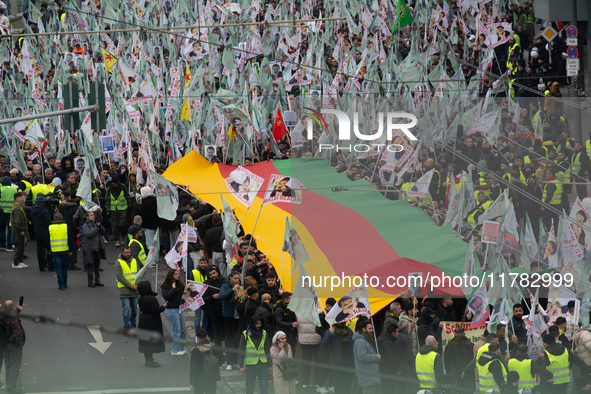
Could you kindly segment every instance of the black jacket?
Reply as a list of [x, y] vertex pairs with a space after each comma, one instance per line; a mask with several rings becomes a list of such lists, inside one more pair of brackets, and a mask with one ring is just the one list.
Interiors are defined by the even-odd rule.
[[183, 293], [177, 284], [177, 288], [173, 288], [171, 283], [164, 282], [161, 288], [163, 298], [167, 301], [167, 309], [178, 309], [183, 302], [182, 297]]
[[412, 376], [415, 370], [415, 356], [413, 350], [412, 338], [405, 332], [399, 330], [399, 331], [396, 343], [395, 342], [396, 353], [401, 371], [403, 376]]
[[212, 252], [223, 253], [223, 249], [221, 240], [223, 233], [223, 227], [220, 223], [219, 225], [214, 226], [207, 231], [205, 235], [205, 245], [208, 256], [212, 257]]
[[474, 344], [464, 335], [456, 336], [446, 345], [444, 353], [445, 369], [447, 373], [452, 375], [459, 381], [463, 372], [465, 367], [473, 357], [473, 350]]
[[274, 304], [279, 300], [281, 299], [281, 295], [279, 293], [279, 285], [275, 285], [275, 286], [271, 288], [267, 287], [265, 282], [265, 285], [259, 287], [259, 299], [262, 299], [263, 294], [269, 294], [271, 297], [271, 303]]
[[[165, 307], [159, 304], [157, 297], [157, 293], [153, 292], [149, 281], [143, 281], [138, 284], [138, 291], [140, 295], [138, 302], [140, 313], [138, 324], [138, 328], [146, 330], [153, 331], [163, 334], [163, 330], [161, 316], [160, 314], [165, 310]], [[165, 346], [164, 342], [156, 342], [139, 340], [139, 353], [160, 353], [165, 351]]]
[[223, 355], [220, 350], [200, 351], [198, 346], [191, 352], [190, 367], [190, 380], [189, 384], [195, 387], [202, 387], [203, 382], [216, 382], [220, 380], [220, 375], [219, 368], [216, 368], [212, 374], [205, 376], [204, 366], [205, 354], [211, 352], [211, 355], [217, 358], [220, 363], [223, 359]]
[[[400, 370], [398, 359], [396, 353], [396, 343], [397, 339], [390, 334], [386, 333], [382, 333], [378, 339], [378, 343], [381, 357], [380, 366], [380, 370], [389, 375], [397, 375]], [[391, 384], [394, 381], [390, 381]]]
[[203, 295], [203, 299], [207, 307], [208, 312], [212, 314], [222, 314], [222, 302], [220, 298], [217, 299], [213, 298], [213, 295], [221, 293], [220, 292], [221, 287], [225, 281], [225, 278], [218, 276], [218, 279], [214, 280], [209, 277], [204, 283], [208, 285], [208, 287]]
[[249, 298], [246, 299], [244, 307], [244, 314], [246, 321], [251, 321], [254, 316], [255, 316], [256, 312], [256, 311], [259, 306], [258, 302], [249, 297]]
[[262, 318], [264, 322], [263, 329], [272, 337], [276, 333], [276, 329], [275, 318], [270, 305], [264, 302], [262, 302], [260, 306], [258, 306], [255, 312], [255, 316]]
[[280, 301], [275, 307], [274, 316], [275, 314], [277, 331], [281, 331], [285, 332], [288, 340], [297, 338], [297, 328], [293, 327], [292, 323], [297, 322], [296, 314], [288, 309], [286, 304]]
[[36, 200], [31, 212], [31, 220], [32, 220], [35, 233], [36, 241], [44, 241], [49, 239], [49, 230], [48, 228], [52, 221], [49, 209], [44, 205], [45, 198], [41, 196], [37, 196]]
[[155, 196], [150, 196], [143, 199], [140, 208], [140, 215], [142, 218], [142, 227], [145, 229], [155, 230], [159, 228], [161, 224], [161, 220], [156, 213], [157, 211], [157, 201]]

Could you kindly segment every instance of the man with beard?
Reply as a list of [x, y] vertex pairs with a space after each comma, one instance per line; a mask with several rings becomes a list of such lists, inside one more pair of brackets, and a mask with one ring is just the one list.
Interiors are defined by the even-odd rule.
[[203, 296], [203, 299], [207, 307], [208, 319], [210, 323], [208, 329], [210, 336], [215, 342], [217, 345], [221, 345], [224, 329], [224, 318], [222, 314], [222, 302], [220, 298], [220, 290], [225, 281], [224, 277], [220, 275], [218, 267], [212, 265], [207, 268], [207, 278], [204, 283], [209, 286]]
[[61, 165], [60, 163], [61, 168], [57, 171], [56, 176], [60, 178], [62, 181], [62, 183], [67, 181], [68, 175], [75, 170], [73, 162], [71, 158], [67, 156], [65, 156], [61, 161]]
[[270, 355], [270, 349], [271, 339], [263, 328], [264, 321], [261, 317], [255, 316], [252, 320], [250, 327], [240, 335], [240, 340], [238, 356], [239, 358], [240, 372], [246, 376], [246, 394], [253, 394], [257, 376], [259, 380], [260, 390], [260, 394], [267, 394], [268, 376], [271, 372]]

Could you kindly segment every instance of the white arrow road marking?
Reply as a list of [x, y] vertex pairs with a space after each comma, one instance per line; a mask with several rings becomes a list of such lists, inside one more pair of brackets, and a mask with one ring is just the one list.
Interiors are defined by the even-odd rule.
[[105, 354], [105, 353], [112, 343], [113, 342], [104, 342], [103, 340], [101, 331], [99, 326], [87, 326], [96, 343], [89, 343], [89, 346], [90, 345], [103, 354]]

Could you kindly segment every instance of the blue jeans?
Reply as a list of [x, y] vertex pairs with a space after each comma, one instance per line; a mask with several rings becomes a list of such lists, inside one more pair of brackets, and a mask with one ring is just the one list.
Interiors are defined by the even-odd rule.
[[123, 315], [124, 327], [128, 327], [132, 324], [137, 324], [137, 297], [127, 297], [125, 298], [121, 298], [121, 300], [123, 311]]
[[59, 287], [63, 287], [67, 285], [67, 275], [69, 263], [69, 259], [68, 252], [62, 251], [64, 252], [56, 252], [52, 253], [54, 266], [55, 266], [58, 282]]
[[6, 223], [4, 227], [0, 229], [0, 248], [11, 248], [12, 246], [12, 239], [10, 223], [11, 213], [2, 213], [4, 214]]
[[[167, 317], [168, 317], [172, 327], [171, 337], [179, 339], [186, 339], [186, 331], [185, 316], [184, 311], [180, 314], [178, 308], [167, 308], [166, 311]], [[185, 347], [184, 344], [175, 343], [173, 342], [171, 346], [171, 352], [178, 352], [183, 351]]]
[[261, 394], [268, 394], [268, 366], [266, 363], [253, 366], [249, 365], [245, 365], [246, 387], [246, 394], [253, 394], [254, 392], [256, 378], [258, 377], [259, 381], [260, 389]]
[[28, 4], [29, 2], [28, 0], [24, 0], [22, 6], [22, 11], [23, 13], [27, 12], [28, 8]]
[[[203, 307], [201, 307], [195, 311], [195, 332], [200, 329], [202, 329], [207, 330], [207, 329], [209, 325], [207, 313], [203, 311]], [[202, 321], [200, 320], [203, 319]]]

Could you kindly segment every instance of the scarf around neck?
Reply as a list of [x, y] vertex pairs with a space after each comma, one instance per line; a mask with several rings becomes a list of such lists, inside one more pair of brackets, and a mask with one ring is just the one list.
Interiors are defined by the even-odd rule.
[[340, 328], [335, 326], [335, 332], [339, 337], [343, 343], [349, 342], [349, 337], [348, 330], [346, 326]]
[[361, 332], [361, 333], [368, 341], [373, 349], [377, 353], [376, 345], [375, 341], [374, 336], [366, 332]]

